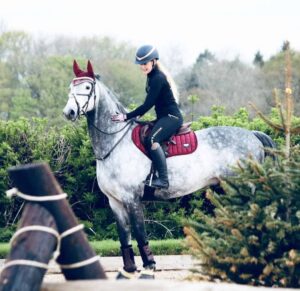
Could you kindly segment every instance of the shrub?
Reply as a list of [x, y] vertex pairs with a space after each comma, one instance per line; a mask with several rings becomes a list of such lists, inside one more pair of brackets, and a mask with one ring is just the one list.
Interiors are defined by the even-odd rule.
[[[42, 161], [48, 162], [62, 188], [69, 196], [69, 200], [76, 215], [87, 227], [87, 233], [91, 239], [117, 239], [117, 232], [114, 218], [108, 206], [108, 200], [98, 188], [96, 179], [95, 160], [87, 131], [87, 126], [85, 120], [75, 124], [68, 123], [58, 128], [49, 125], [47, 119], [27, 119], [21, 118], [16, 121], [0, 121], [0, 214], [0, 227], [2, 231], [14, 224], [17, 220], [22, 201], [17, 199], [10, 201], [5, 197], [5, 191], [11, 187], [7, 171], [9, 167], [17, 165]], [[145, 203], [146, 228], [150, 239], [173, 238], [178, 238], [183, 236], [181, 220], [186, 216], [191, 214], [196, 209], [202, 207], [201, 191], [189, 196], [172, 200], [172, 203]], [[221, 125], [229, 125], [247, 127], [251, 129], [266, 131], [279, 140], [281, 136], [275, 133], [256, 119], [250, 120], [248, 112], [243, 108], [231, 116], [225, 116], [222, 107], [214, 107], [212, 117], [200, 117], [193, 125], [194, 129], [200, 129], [208, 126]], [[0, 239], [4, 241], [9, 238], [5, 236]], [[277, 115], [272, 113], [275, 119]]]

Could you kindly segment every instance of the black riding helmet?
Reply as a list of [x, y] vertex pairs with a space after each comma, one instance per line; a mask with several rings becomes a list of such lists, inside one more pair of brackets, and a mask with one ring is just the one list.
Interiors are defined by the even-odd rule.
[[137, 49], [135, 63], [138, 64], [144, 64], [150, 61], [155, 59], [159, 59], [159, 55], [157, 50], [154, 46], [150, 45], [144, 45]]

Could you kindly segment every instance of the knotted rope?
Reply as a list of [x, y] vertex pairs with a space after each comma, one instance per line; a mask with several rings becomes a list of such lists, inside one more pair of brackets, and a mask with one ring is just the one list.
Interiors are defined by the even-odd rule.
[[[53, 259], [56, 260], [60, 254], [61, 241], [66, 237], [76, 232], [84, 229], [84, 224], [79, 224], [65, 231], [60, 234], [57, 231], [50, 227], [40, 225], [36, 225], [26, 226], [21, 228], [15, 232], [10, 241], [11, 246], [13, 242], [20, 234], [30, 231], [40, 231], [44, 232], [49, 233], [55, 236], [57, 240], [57, 245], [56, 249], [53, 254]], [[54, 195], [44, 196], [36, 196], [25, 194], [20, 191], [16, 188], [11, 189], [6, 191], [7, 197], [12, 198], [13, 196], [17, 196], [25, 200], [35, 202], [44, 202], [61, 200], [66, 198], [68, 194], [64, 193]], [[8, 261], [4, 265], [1, 272], [6, 268], [17, 265], [33, 266], [39, 268], [48, 269], [48, 264], [31, 260], [17, 259], [17, 260]], [[59, 264], [62, 269], [73, 269], [82, 267], [93, 263], [99, 260], [100, 258], [99, 256], [95, 256], [88, 259], [78, 262], [70, 264]]]

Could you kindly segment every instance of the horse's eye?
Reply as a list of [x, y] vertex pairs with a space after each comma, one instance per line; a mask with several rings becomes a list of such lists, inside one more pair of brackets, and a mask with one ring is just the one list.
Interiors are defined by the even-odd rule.
[[86, 86], [86, 89], [89, 90], [90, 88], [90, 86]]

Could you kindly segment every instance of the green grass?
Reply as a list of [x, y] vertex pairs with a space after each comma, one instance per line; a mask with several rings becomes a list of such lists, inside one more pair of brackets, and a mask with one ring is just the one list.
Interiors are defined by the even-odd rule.
[[[156, 255], [176, 255], [189, 253], [187, 249], [184, 245], [184, 239], [169, 239], [167, 240], [160, 240], [150, 241], [150, 245], [152, 252]], [[98, 255], [103, 256], [121, 256], [120, 249], [120, 245], [119, 241], [106, 240], [104, 241], [91, 241], [90, 243], [93, 248]], [[10, 247], [8, 243], [0, 243], [0, 258], [5, 258], [9, 251]], [[133, 240], [133, 245], [134, 251], [137, 255], [139, 254], [136, 242]]]
[[7, 255], [9, 251], [10, 247], [9, 243], [0, 243], [0, 258], [5, 258]]

